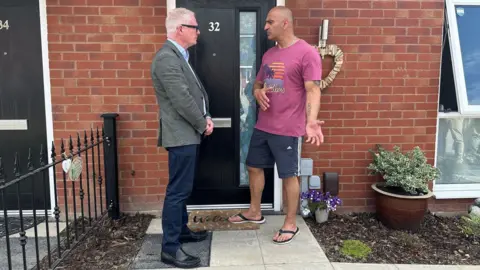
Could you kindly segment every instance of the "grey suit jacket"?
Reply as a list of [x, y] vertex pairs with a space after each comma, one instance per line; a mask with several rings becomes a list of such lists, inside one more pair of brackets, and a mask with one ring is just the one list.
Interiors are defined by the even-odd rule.
[[[151, 66], [151, 74], [158, 104], [160, 108], [159, 131], [158, 146], [169, 147], [197, 144], [201, 143], [201, 137], [206, 128], [206, 117], [210, 116], [209, 112], [209, 103], [208, 96], [203, 85], [195, 76], [180, 51], [176, 48], [174, 44], [167, 40], [162, 48], [156, 53]], [[204, 111], [204, 99], [205, 103], [206, 111]]]

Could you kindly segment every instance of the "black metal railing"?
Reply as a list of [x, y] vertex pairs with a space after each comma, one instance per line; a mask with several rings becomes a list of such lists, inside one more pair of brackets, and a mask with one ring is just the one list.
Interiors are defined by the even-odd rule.
[[[117, 114], [103, 114], [104, 122], [103, 127], [77, 133], [73, 139], [70, 135], [66, 143], [62, 138], [59, 150], [53, 141], [49, 155], [45, 146], [41, 145], [37, 165], [31, 149], [28, 149], [26, 172], [21, 172], [20, 158], [17, 151], [14, 156], [13, 170], [11, 174], [7, 172], [2, 161], [6, 157], [0, 157], [0, 203], [3, 210], [3, 221], [6, 250], [6, 261], [0, 263], [0, 269], [55, 269], [61, 262], [102, 219], [109, 217], [116, 220], [119, 216], [118, 185], [118, 173], [116, 125]], [[27, 236], [26, 219], [31, 218], [29, 224], [34, 238], [32, 243]], [[41, 240], [47, 244], [39, 245], [39, 229], [46, 235]], [[19, 234], [18, 243], [13, 242], [15, 238], [11, 230], [15, 230]], [[14, 224], [13, 220], [20, 221], [15, 224], [19, 228], [8, 228]], [[27, 250], [35, 252], [34, 258], [30, 252], [27, 257]], [[25, 215], [27, 209], [32, 214]], [[51, 162], [47, 162], [50, 156]]]

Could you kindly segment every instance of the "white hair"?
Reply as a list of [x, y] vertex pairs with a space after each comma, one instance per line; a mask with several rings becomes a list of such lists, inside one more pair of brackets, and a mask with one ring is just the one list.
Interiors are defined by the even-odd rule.
[[185, 8], [176, 8], [169, 12], [165, 22], [167, 34], [168, 35], [175, 33], [177, 27], [181, 25], [182, 24], [188, 24], [190, 20], [194, 17], [194, 12], [191, 11]]

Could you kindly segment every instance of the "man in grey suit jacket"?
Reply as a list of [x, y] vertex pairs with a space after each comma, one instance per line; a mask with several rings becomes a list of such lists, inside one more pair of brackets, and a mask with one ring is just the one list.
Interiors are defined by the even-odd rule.
[[188, 48], [196, 44], [197, 38], [200, 33], [194, 13], [184, 8], [176, 8], [169, 13], [166, 20], [167, 35], [168, 39], [164, 45], [155, 55], [151, 68], [151, 74], [160, 111], [160, 125], [158, 146], [165, 147], [168, 152], [169, 172], [169, 181], [164, 202], [162, 218], [163, 236], [161, 261], [183, 268], [197, 267], [200, 263], [200, 259], [185, 252], [181, 247], [181, 242], [190, 241], [199, 241], [206, 238], [208, 232], [191, 232], [187, 226], [188, 218], [186, 207], [186, 202], [192, 191], [197, 160], [198, 147], [203, 136], [209, 136], [213, 131], [213, 123], [208, 112], [209, 108], [208, 96], [202, 84], [188, 62]]

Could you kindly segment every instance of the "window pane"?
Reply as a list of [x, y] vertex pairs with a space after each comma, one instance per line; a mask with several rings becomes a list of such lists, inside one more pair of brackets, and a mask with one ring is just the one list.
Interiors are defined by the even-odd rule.
[[480, 183], [480, 118], [453, 118], [451, 119], [439, 119], [438, 143], [437, 156], [437, 166], [441, 171], [441, 177], [436, 182], [436, 184], [467, 184]]
[[257, 30], [256, 12], [240, 12], [240, 94], [240, 166], [240, 185], [244, 186], [249, 184], [248, 172], [245, 163], [248, 151], [250, 140], [256, 120], [256, 102], [253, 93], [253, 85], [255, 80], [256, 52], [256, 28]]
[[256, 21], [257, 13], [255, 12], [240, 12], [240, 34], [252, 34], [252, 35], [256, 34], [257, 27], [256, 26]]
[[480, 33], [480, 29], [478, 25], [480, 22], [480, 6], [464, 5], [457, 5], [455, 8], [456, 20], [457, 20], [461, 51], [464, 71], [467, 94], [467, 98], [469, 105], [480, 105], [480, 47], [478, 42]]
[[[458, 112], [458, 108], [457, 99], [454, 80], [452, 60], [451, 58], [450, 43], [448, 37], [446, 40], [444, 37], [445, 43], [442, 50], [441, 74], [440, 87], [440, 95], [439, 102], [440, 100], [439, 112]], [[443, 34], [445, 38], [447, 29], [445, 28]]]

